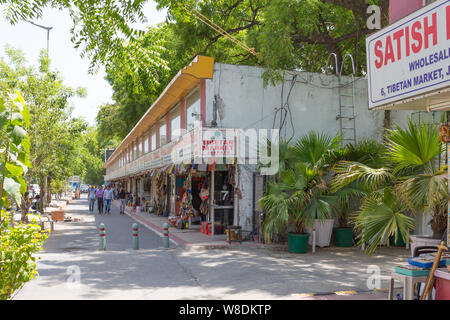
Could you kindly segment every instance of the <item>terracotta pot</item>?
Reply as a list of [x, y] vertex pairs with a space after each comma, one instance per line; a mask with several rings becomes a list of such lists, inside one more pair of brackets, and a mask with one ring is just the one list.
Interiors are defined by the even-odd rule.
[[64, 211], [60, 210], [56, 211], [51, 212], [51, 219], [54, 221], [64, 221]]

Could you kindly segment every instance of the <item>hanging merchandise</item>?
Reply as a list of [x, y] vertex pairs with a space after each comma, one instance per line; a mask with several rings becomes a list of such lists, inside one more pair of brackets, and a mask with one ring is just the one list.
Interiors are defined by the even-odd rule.
[[156, 211], [158, 215], [162, 215], [165, 210], [166, 198], [166, 192], [165, 175], [158, 175], [157, 178], [156, 182], [157, 188]]
[[188, 221], [189, 217], [193, 217], [194, 215], [194, 211], [192, 205], [192, 193], [191, 189], [189, 189], [184, 193], [182, 202], [183, 202], [184, 219]]
[[209, 209], [208, 201], [203, 201], [200, 206], [200, 213], [204, 216], [208, 215]]
[[209, 189], [207, 185], [202, 185], [199, 195], [202, 201], [207, 201], [209, 197]]

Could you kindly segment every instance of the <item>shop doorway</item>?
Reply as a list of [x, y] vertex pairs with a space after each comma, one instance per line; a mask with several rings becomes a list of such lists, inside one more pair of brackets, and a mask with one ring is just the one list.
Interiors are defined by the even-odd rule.
[[217, 171], [213, 172], [214, 176], [214, 235], [224, 235], [225, 231], [228, 226], [233, 225], [234, 219], [234, 191], [231, 183], [231, 170], [225, 171]]
[[207, 217], [202, 207], [203, 200], [201, 194], [203, 189], [208, 189], [208, 180], [206, 176], [202, 177], [192, 177], [191, 182], [192, 190], [191, 188], [192, 194], [192, 204], [194, 211], [194, 216], [191, 220], [191, 224], [200, 226], [202, 222], [206, 221]]

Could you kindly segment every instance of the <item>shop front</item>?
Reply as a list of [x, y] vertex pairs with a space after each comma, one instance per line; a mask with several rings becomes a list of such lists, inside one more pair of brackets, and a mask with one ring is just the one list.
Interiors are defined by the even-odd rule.
[[[431, 3], [407, 16], [402, 18], [384, 29], [371, 35], [367, 39], [367, 60], [369, 91], [369, 110], [412, 110], [428, 112], [443, 111], [448, 113], [450, 109], [450, 0], [439, 0]], [[392, 278], [401, 279], [406, 289], [406, 282], [416, 281], [420, 271], [427, 275], [427, 290], [437, 277], [436, 298], [440, 295], [447, 296], [450, 291], [450, 282], [444, 279], [450, 278], [448, 269], [430, 269], [433, 262], [438, 263], [442, 253], [442, 260], [440, 266], [445, 266], [445, 247], [438, 245], [442, 239], [436, 239], [436, 253], [415, 258], [409, 259], [407, 265], [397, 266]], [[448, 154], [450, 157], [450, 122], [441, 124], [441, 141], [447, 143]], [[450, 204], [449, 202], [447, 225], [447, 248], [450, 244], [450, 235], [448, 228], [450, 221]], [[413, 286], [404, 292], [405, 297], [412, 297], [414, 293], [406, 291], [412, 290]], [[433, 250], [433, 246], [419, 247]], [[413, 243], [417, 252], [419, 243]], [[426, 267], [421, 263], [428, 258]], [[421, 298], [428, 296], [424, 293]], [[448, 174], [450, 178], [450, 165]]]
[[[229, 156], [234, 154], [234, 149], [230, 151], [226, 157], [221, 153], [219, 162], [215, 156], [219, 154], [217, 148], [211, 153], [211, 142], [203, 141], [204, 129], [197, 128], [175, 142], [170, 143], [145, 157], [138, 166], [141, 170], [139, 174], [127, 179], [130, 183], [130, 191], [138, 195], [142, 203], [142, 209], [157, 215], [167, 217], [172, 227], [182, 228], [205, 233], [215, 239], [222, 239], [226, 234], [226, 228], [235, 224], [238, 209], [235, 202], [235, 188], [236, 158]], [[186, 146], [195, 146], [186, 151]]]

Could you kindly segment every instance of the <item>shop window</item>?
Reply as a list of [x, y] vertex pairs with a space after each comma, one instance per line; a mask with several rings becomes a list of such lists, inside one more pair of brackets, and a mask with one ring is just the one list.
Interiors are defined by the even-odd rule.
[[160, 146], [160, 147], [164, 146], [167, 142], [167, 133], [166, 118], [164, 117], [160, 120], [159, 124]]
[[149, 137], [147, 133], [145, 136], [144, 134], [143, 140], [144, 138], [143, 143], [143, 153], [146, 154], [149, 152]]
[[143, 150], [142, 145], [143, 147], [142, 141], [142, 137], [138, 139], [138, 147], [137, 145], [138, 152], [138, 156], [137, 156], [138, 158], [142, 156], [143, 152]]
[[186, 100], [186, 129], [188, 132], [192, 130], [197, 127], [201, 127], [201, 118], [200, 95], [200, 91], [198, 87]]
[[170, 112], [171, 122], [170, 128], [171, 134], [170, 141], [178, 140], [178, 139], [181, 135], [180, 128], [181, 130], [181, 121], [180, 106], [179, 104]]
[[154, 151], [156, 148], [156, 131], [155, 127], [152, 127], [151, 132], [151, 151]]

